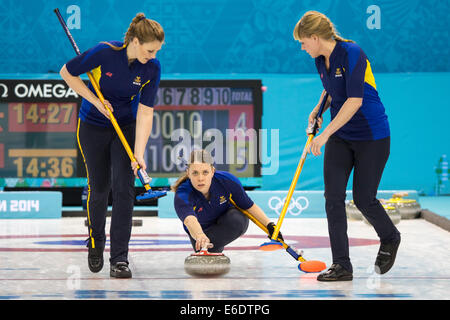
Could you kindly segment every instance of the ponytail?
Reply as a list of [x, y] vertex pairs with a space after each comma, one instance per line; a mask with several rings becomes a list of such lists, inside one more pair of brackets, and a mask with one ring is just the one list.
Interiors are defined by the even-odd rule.
[[144, 13], [138, 13], [132, 20], [125, 34], [124, 39], [124, 43], [122, 47], [115, 46], [107, 42], [101, 42], [108, 45], [113, 49], [117, 51], [122, 50], [127, 47], [130, 42], [136, 37], [141, 44], [158, 40], [156, 41], [164, 42], [165, 35], [163, 29], [159, 23], [153, 20], [149, 19], [145, 17]]
[[186, 171], [171, 187], [171, 191], [175, 192], [179, 189], [177, 188], [188, 179], [188, 175]]
[[337, 31], [335, 26], [331, 21], [329, 18], [325, 17], [327, 20], [329, 24], [329, 26], [332, 31], [332, 38], [337, 41], [346, 42], [350, 42], [354, 43], [354, 41], [352, 40], [346, 39], [340, 36], [339, 32]]

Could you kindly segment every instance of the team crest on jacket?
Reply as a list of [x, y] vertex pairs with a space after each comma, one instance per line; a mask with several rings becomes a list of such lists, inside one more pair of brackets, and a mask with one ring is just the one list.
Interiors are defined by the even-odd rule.
[[225, 196], [220, 196], [219, 201], [219, 203], [220, 205], [227, 202], [227, 198], [226, 200]]
[[342, 73], [341, 68], [336, 68], [335, 78], [336, 77], [342, 77]]
[[135, 85], [141, 86], [141, 80], [140, 76], [136, 76], [136, 77], [133, 82], [134, 86]]

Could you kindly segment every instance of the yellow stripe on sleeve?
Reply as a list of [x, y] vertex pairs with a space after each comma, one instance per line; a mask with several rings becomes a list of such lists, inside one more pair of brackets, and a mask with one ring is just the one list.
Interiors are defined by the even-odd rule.
[[365, 72], [365, 77], [364, 81], [370, 85], [376, 90], [376, 85], [375, 80], [371, 67], [369, 60], [365, 60], [367, 61], [366, 71]]
[[91, 71], [93, 75], [95, 80], [99, 87], [100, 88], [101, 69], [101, 66], [98, 66], [98, 67], [92, 70]]

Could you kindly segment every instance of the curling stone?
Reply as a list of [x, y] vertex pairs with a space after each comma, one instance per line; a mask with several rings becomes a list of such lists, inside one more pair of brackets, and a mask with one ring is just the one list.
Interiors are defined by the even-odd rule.
[[420, 204], [415, 200], [413, 199], [403, 199], [403, 196], [407, 196], [409, 194], [405, 193], [407, 194], [394, 194], [391, 199], [385, 200], [388, 205], [396, 207], [400, 213], [401, 217], [401, 219], [414, 219], [419, 217], [420, 216], [421, 208]]
[[[386, 212], [393, 223], [395, 225], [399, 223], [401, 219], [401, 216], [399, 211], [396, 207], [385, 204], [383, 204], [383, 206]], [[370, 223], [363, 215], [363, 220], [365, 223], [370, 225]]]
[[347, 218], [350, 220], [362, 220], [363, 218], [363, 216], [359, 209], [356, 206], [353, 201], [354, 200], [351, 200], [346, 203], [346, 210]]
[[210, 253], [206, 250], [201, 250], [200, 252], [192, 254], [185, 259], [184, 266], [186, 273], [193, 276], [216, 276], [223, 275], [229, 272], [230, 268], [230, 259], [222, 253]]

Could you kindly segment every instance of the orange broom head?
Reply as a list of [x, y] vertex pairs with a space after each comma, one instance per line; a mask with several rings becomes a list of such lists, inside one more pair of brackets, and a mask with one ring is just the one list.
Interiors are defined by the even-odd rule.
[[315, 260], [310, 260], [308, 261], [302, 262], [298, 267], [301, 271], [309, 273], [313, 273], [320, 272], [326, 269], [326, 265], [324, 262]]
[[275, 251], [281, 249], [283, 249], [283, 245], [281, 243], [277, 241], [272, 240], [269, 242], [267, 242], [260, 245], [259, 249], [265, 251]]

